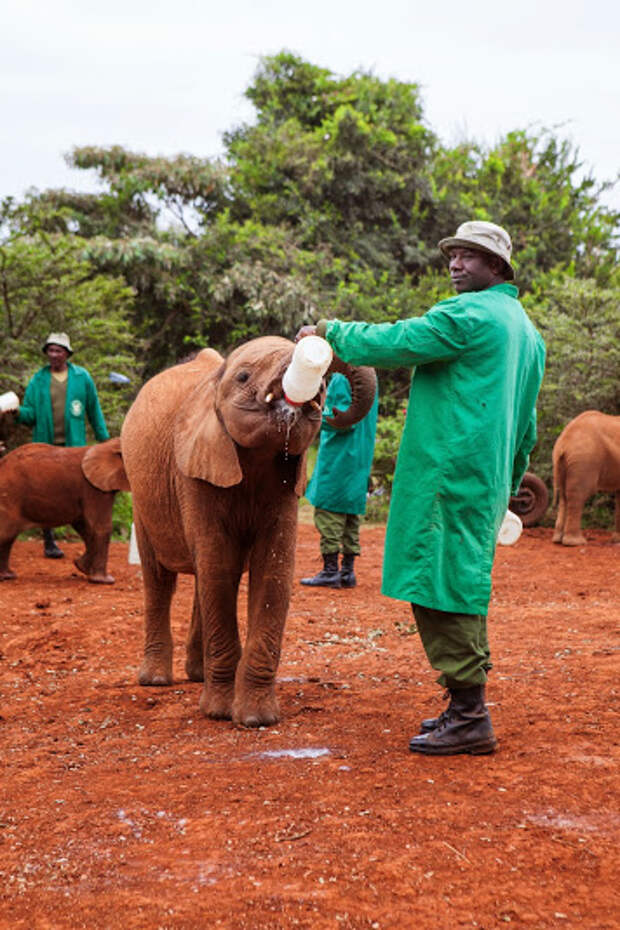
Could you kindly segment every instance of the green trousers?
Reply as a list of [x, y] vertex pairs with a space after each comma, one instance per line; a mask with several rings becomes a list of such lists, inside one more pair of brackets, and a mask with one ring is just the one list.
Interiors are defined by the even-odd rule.
[[359, 534], [361, 519], [359, 515], [332, 512], [315, 507], [314, 516], [314, 523], [320, 534], [320, 549], [321, 555], [341, 552], [345, 554], [359, 555], [361, 551], [360, 547]]
[[424, 607], [417, 604], [411, 604], [421, 641], [431, 667], [439, 671], [438, 683], [447, 688], [454, 690], [484, 684], [487, 679], [487, 672], [492, 668], [487, 632], [487, 616], [479, 615], [452, 613]]

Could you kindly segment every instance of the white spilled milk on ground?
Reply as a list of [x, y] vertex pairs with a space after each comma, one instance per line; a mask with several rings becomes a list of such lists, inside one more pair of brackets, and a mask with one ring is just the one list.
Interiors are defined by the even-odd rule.
[[518, 515], [508, 509], [499, 530], [498, 541], [501, 545], [512, 545], [518, 540], [522, 532], [522, 522]]
[[282, 385], [286, 400], [294, 404], [300, 404], [311, 400], [319, 391], [322, 379], [332, 361], [333, 354], [330, 345], [323, 338], [316, 336], [307, 336], [299, 341], [295, 347], [290, 364], [283, 376]]
[[19, 409], [19, 398], [13, 391], [9, 391], [0, 395], [0, 413], [1, 413]]
[[136, 565], [140, 563], [140, 558], [138, 550], [134, 523], [132, 521], [131, 527], [129, 548], [128, 559], [128, 563]]

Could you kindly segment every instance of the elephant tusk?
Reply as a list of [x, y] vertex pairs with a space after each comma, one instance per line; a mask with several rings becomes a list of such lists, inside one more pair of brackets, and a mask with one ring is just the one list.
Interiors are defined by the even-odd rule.
[[319, 404], [314, 400], [310, 401], [310, 406], [318, 412], [321, 413], [321, 408]]
[[266, 395], [265, 399], [265, 403], [270, 404], [273, 399], [274, 394], [270, 392], [270, 393]]

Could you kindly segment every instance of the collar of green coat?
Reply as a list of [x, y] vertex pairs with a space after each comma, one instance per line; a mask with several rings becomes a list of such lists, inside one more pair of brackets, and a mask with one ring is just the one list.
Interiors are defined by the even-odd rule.
[[[75, 374], [80, 374], [82, 370], [80, 367], [73, 363], [67, 361], [67, 368], [69, 372], [73, 372]], [[41, 372], [51, 373], [51, 365], [47, 364], [42, 367]]]
[[500, 291], [512, 297], [517, 298], [519, 293], [518, 288], [514, 285], [508, 282], [504, 282], [488, 288], [489, 291]]

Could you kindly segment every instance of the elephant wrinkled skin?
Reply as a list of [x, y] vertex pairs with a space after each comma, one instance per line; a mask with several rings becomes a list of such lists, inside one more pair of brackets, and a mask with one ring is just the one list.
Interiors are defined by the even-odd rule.
[[615, 492], [615, 520], [613, 542], [620, 543], [620, 416], [614, 416], [591, 410], [580, 414], [565, 427], [556, 442], [553, 450], [554, 504], [559, 500], [558, 512], [552, 541], [568, 546], [582, 545], [587, 542], [581, 531], [582, 510], [587, 500], [597, 492]]
[[25, 444], [8, 453], [0, 462], [0, 581], [14, 579], [16, 574], [9, 568], [10, 550], [19, 533], [28, 528], [38, 526], [49, 528], [70, 524], [83, 539], [86, 547], [85, 552], [73, 563], [92, 583], [111, 584], [115, 579], [107, 573], [107, 557], [112, 525], [112, 509], [116, 490], [129, 490], [120, 452], [120, 439], [116, 438], [88, 447], [58, 447], [42, 443]]
[[[225, 360], [213, 349], [204, 349], [193, 359], [161, 373], [145, 384], [127, 415], [121, 434], [123, 456], [133, 495], [134, 519], [144, 583], [145, 613], [145, 648], [138, 681], [144, 685], [164, 685], [172, 683], [171, 601], [178, 572], [195, 574], [195, 596], [186, 653], [186, 671], [190, 679], [204, 682], [199, 708], [206, 717], [230, 719], [245, 726], [271, 725], [279, 719], [275, 680], [293, 578], [298, 502], [305, 486], [305, 452], [319, 431], [326, 382], [313, 400], [295, 408], [284, 400], [281, 379], [293, 355], [294, 343], [279, 337], [262, 337], [236, 348]], [[242, 650], [237, 623], [237, 600], [240, 577], [247, 566], [249, 570], [247, 635]], [[376, 383], [372, 368], [372, 387], [354, 379], [362, 369], [352, 369], [352, 407], [357, 408], [360, 420], [372, 403]]]

